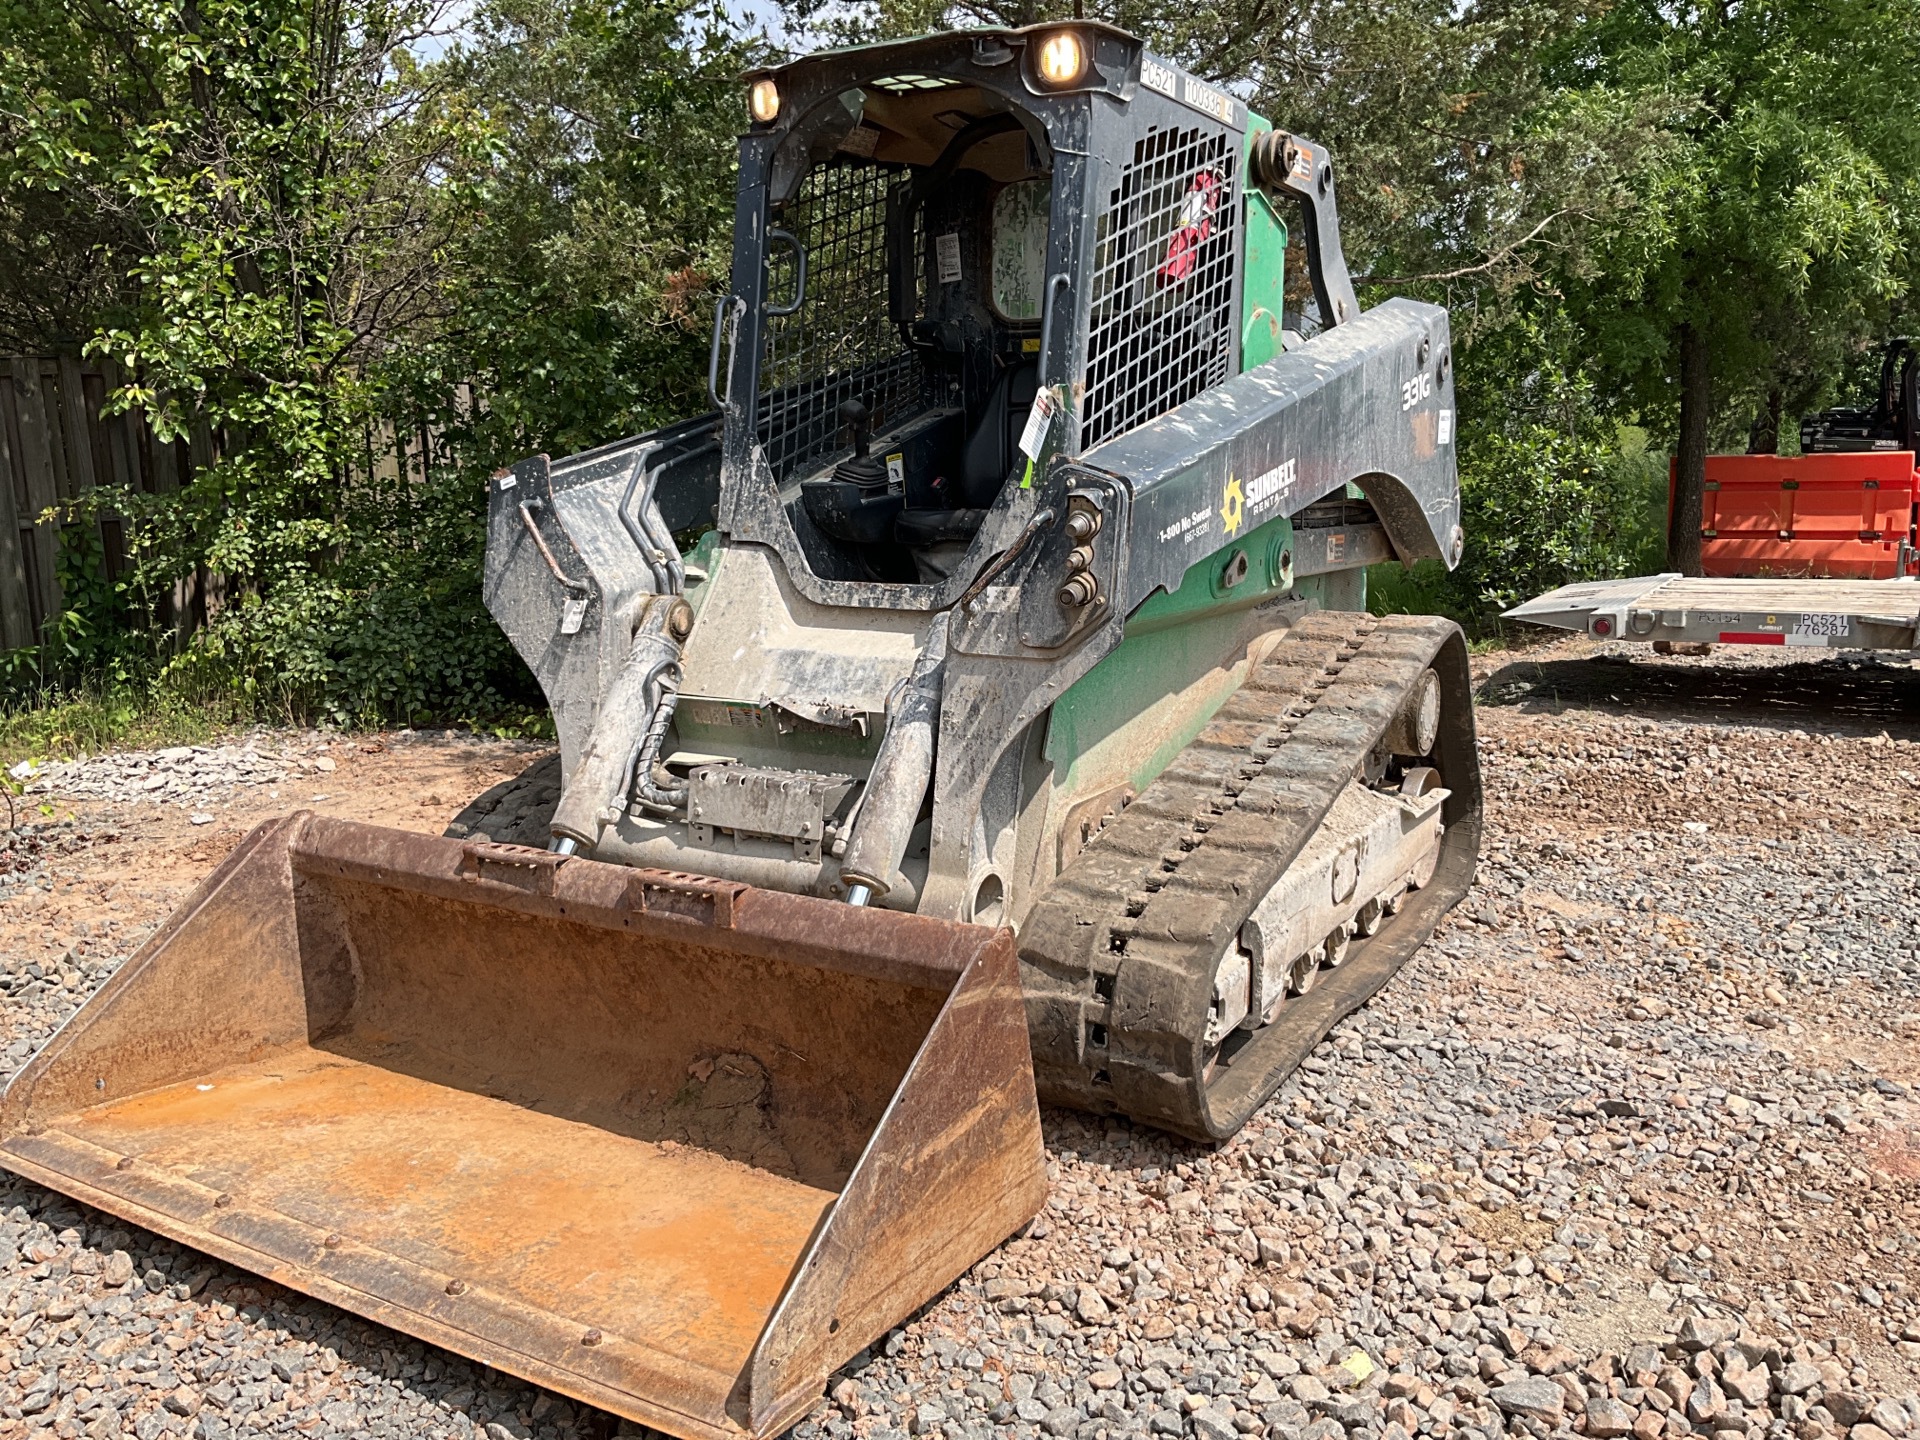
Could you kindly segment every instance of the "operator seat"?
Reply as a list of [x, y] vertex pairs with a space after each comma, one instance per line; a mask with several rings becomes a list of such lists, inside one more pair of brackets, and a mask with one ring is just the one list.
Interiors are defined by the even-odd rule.
[[1018, 443], [1037, 389], [1037, 361], [1026, 360], [1006, 367], [995, 382], [960, 450], [958, 473], [952, 484], [953, 508], [903, 510], [895, 525], [895, 538], [904, 545], [916, 547], [971, 540], [1019, 458]]

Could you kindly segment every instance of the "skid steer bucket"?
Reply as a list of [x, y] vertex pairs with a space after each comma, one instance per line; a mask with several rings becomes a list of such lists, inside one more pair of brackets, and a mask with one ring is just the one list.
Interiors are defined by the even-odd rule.
[[1011, 933], [494, 845], [472, 844], [301, 815], [261, 826], [0, 1095], [0, 1165], [296, 1289], [603, 1408], [686, 1437], [772, 1435], [805, 1413], [833, 1368], [926, 1301], [1039, 1210], [1046, 1175]]

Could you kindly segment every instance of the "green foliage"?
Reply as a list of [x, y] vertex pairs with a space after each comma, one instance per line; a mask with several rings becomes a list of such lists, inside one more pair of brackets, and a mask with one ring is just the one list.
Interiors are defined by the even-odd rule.
[[[429, 477], [413, 490], [376, 481], [368, 444], [384, 418], [373, 374], [389, 348], [432, 314], [420, 297], [421, 261], [444, 236], [460, 159], [485, 149], [485, 128], [442, 108], [402, 48], [427, 16], [416, 0], [365, 0], [346, 10], [294, 0], [124, 0], [53, 35], [5, 31], [0, 56], [17, 57], [32, 39], [67, 56], [18, 112], [0, 177], [9, 191], [35, 187], [59, 196], [75, 216], [110, 217], [126, 258], [116, 297], [89, 349], [112, 358], [130, 379], [110, 407], [142, 410], [157, 442], [192, 439], [208, 458], [179, 490], [161, 496], [103, 488], [81, 502], [69, 535], [111, 508], [125, 517], [133, 568], [107, 597], [102, 577], [77, 560], [62, 571], [78, 585], [50, 641], [56, 670], [113, 679], [121, 654], [106, 655], [106, 618], [119, 609], [160, 624], [177, 582], [192, 576], [209, 597], [210, 624], [175, 663], [188, 686], [220, 670], [250, 699], [267, 691], [294, 708], [342, 721], [405, 713], [426, 698], [458, 708], [487, 706], [504, 656], [497, 643], [474, 650], [462, 616], [435, 605], [448, 573], [473, 575], [470, 533], [455, 549], [431, 549], [439, 527], [408, 525], [449, 495]], [[376, 647], [365, 642], [397, 608], [411, 617]], [[93, 88], [100, 72], [128, 70], [127, 84]], [[464, 641], [472, 662], [450, 667], [444, 658]]]
[[[91, 347], [131, 377], [111, 405], [142, 411], [158, 442], [191, 441], [202, 462], [182, 489], [161, 495], [101, 489], [75, 507], [71, 535], [110, 510], [124, 518], [132, 569], [109, 582], [95, 554], [63, 557], [69, 611], [51, 628], [37, 677], [119, 684], [141, 667], [172, 693], [229, 695], [247, 707], [340, 723], [523, 715], [531, 683], [479, 599], [486, 474], [532, 449], [579, 450], [691, 409], [705, 359], [700, 297], [724, 266], [742, 50], [714, 12], [642, 0], [501, 0], [474, 15], [466, 39], [429, 65], [412, 52], [438, 21], [432, 0], [115, 0], [85, 13], [0, 3], [0, 156], [0, 229], [52, 214], [74, 235], [99, 235]], [[173, 647], [181, 588], [206, 621], [183, 649]]]
[[1664, 457], [1650, 457], [1629, 438], [1570, 432], [1552, 423], [1529, 420], [1483, 429], [1462, 453], [1463, 524], [1469, 537], [1461, 564], [1448, 580], [1457, 599], [1445, 609], [1474, 616], [1499, 611], [1567, 582], [1657, 570], [1666, 490]]
[[721, 10], [637, 0], [500, 0], [479, 12], [471, 39], [442, 66], [442, 79], [495, 138], [485, 164], [471, 172], [472, 209], [449, 249], [442, 294], [450, 316], [396, 371], [425, 395], [462, 380], [476, 383], [486, 402], [448, 418], [456, 439], [482, 465], [538, 451], [564, 455], [707, 409], [704, 382], [711, 306], [724, 286], [730, 254], [736, 136], [744, 117], [736, 75], [758, 56], [731, 33]]
[[1567, 284], [1567, 312], [1588, 329], [1597, 359], [1656, 423], [1676, 408], [1677, 336], [1683, 324], [1699, 328], [1709, 344], [1718, 443], [1742, 442], [1759, 396], [1780, 388], [1790, 416], [1826, 397], [1849, 355], [1893, 325], [1914, 278], [1913, 257], [1920, 234], [1920, 150], [1913, 145], [1920, 105], [1905, 58], [1920, 37], [1920, 7], [1907, 0], [1769, 0], [1732, 6], [1630, 0], [1597, 14], [1560, 46], [1550, 72], [1568, 94], [1583, 98], [1643, 94], [1661, 107], [1664, 142], [1625, 178], [1635, 199], [1624, 223], [1594, 237], [1595, 267]]

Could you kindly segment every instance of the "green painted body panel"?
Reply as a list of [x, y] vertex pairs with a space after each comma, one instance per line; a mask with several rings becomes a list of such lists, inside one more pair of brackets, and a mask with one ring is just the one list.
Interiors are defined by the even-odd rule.
[[[1045, 755], [1052, 764], [1055, 794], [1079, 797], [1123, 782], [1139, 793], [1193, 739], [1242, 683], [1244, 676], [1229, 662], [1261, 627], [1249, 611], [1278, 598], [1306, 602], [1320, 609], [1358, 611], [1367, 607], [1364, 568], [1294, 579], [1291, 567], [1292, 522], [1283, 517], [1271, 521], [1189, 569], [1178, 590], [1152, 595], [1130, 618], [1122, 643], [1058, 698], [1049, 714]], [[1221, 578], [1238, 550], [1249, 556], [1248, 578], [1223, 593]]]
[[[1055, 766], [1055, 783], [1069, 792], [1123, 782], [1141, 790], [1192, 739], [1239, 685], [1240, 677], [1226, 664], [1245, 642], [1249, 610], [1287, 594], [1293, 587], [1290, 521], [1283, 517], [1263, 524], [1189, 569], [1177, 591], [1155, 593], [1130, 617], [1122, 643], [1056, 701], [1051, 712], [1046, 753]], [[1158, 704], [1162, 710], [1147, 725], [1148, 734], [1118, 738], [1121, 730]], [[1223, 582], [1241, 553], [1247, 557], [1246, 575], [1230, 587]], [[1130, 753], [1107, 753], [1121, 745]]]
[[[1253, 185], [1244, 186], [1246, 220], [1243, 247], [1241, 371], [1249, 370], [1282, 353], [1282, 326], [1287, 228], [1265, 194]], [[1243, 153], [1242, 175], [1250, 174], [1251, 149], [1256, 138], [1274, 127], [1264, 118], [1250, 114]]]
[[[1182, 622], [1133, 634], [1058, 698], [1050, 711], [1045, 754], [1052, 763], [1055, 794], [1081, 795], [1124, 782], [1139, 792], [1172, 761], [1239, 686], [1242, 677], [1223, 663], [1241, 641], [1243, 614], [1238, 608], [1197, 611]], [[1145, 726], [1136, 724], [1157, 703], [1171, 710]]]
[[[1203, 613], [1228, 609], [1239, 610], [1286, 592], [1292, 585], [1291, 521], [1279, 516], [1249, 532], [1188, 569], [1179, 588], [1173, 592], [1159, 591], [1148, 598], [1129, 618], [1126, 634], [1129, 639], [1144, 632], [1184, 624]], [[1248, 562], [1245, 577], [1231, 586], [1225, 582], [1238, 554], [1244, 553]]]

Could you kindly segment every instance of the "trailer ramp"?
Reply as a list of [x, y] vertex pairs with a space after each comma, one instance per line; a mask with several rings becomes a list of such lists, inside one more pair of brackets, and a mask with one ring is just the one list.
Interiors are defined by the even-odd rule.
[[1920, 653], [1920, 582], [1911, 579], [1878, 581], [1780, 578], [1689, 578], [1670, 573], [1563, 586], [1505, 612], [1504, 618], [1626, 642], [1782, 646], [1822, 649], [1860, 649]]

